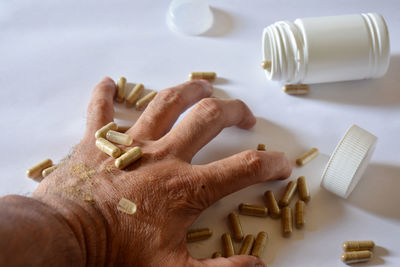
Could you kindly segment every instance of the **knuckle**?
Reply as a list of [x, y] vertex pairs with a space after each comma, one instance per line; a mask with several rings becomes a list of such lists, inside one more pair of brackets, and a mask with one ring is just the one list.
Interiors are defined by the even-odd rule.
[[96, 112], [101, 112], [105, 111], [110, 107], [109, 103], [106, 99], [102, 98], [97, 98], [99, 99], [94, 100], [91, 105], [90, 109]]
[[157, 95], [157, 99], [164, 104], [171, 105], [180, 105], [182, 102], [182, 97], [180, 93], [175, 90], [171, 89], [167, 89], [160, 91]]
[[244, 152], [244, 161], [245, 167], [247, 171], [250, 175], [256, 176], [260, 175], [263, 171], [264, 167], [263, 169], [264, 164], [263, 159], [261, 155], [258, 151], [251, 150], [247, 150], [249, 151]]
[[207, 123], [211, 123], [217, 121], [222, 117], [223, 113], [223, 108], [221, 104], [217, 99], [211, 98], [205, 98], [200, 101], [196, 107], [196, 112], [201, 116], [202, 120], [206, 122]]

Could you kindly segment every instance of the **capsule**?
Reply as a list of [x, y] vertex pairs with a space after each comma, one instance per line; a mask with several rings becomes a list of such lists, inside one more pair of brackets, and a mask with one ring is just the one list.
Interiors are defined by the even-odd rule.
[[298, 158], [296, 160], [296, 164], [299, 166], [303, 166], [310, 162], [312, 160], [316, 158], [319, 154], [319, 152], [317, 148], [313, 148]]
[[116, 158], [120, 156], [121, 152], [121, 150], [116, 146], [107, 140], [103, 138], [98, 138], [96, 141], [96, 146], [103, 152], [112, 157]]
[[52, 160], [50, 159], [45, 159], [45, 160], [35, 165], [28, 169], [26, 173], [27, 177], [31, 178], [36, 181], [39, 182], [44, 178], [40, 175], [42, 175], [42, 171], [47, 168], [51, 167], [53, 164]]
[[153, 99], [156, 96], [157, 92], [153, 91], [151, 92], [139, 99], [136, 103], [136, 109], [139, 110], [143, 110]]
[[129, 200], [125, 198], [121, 198], [117, 206], [117, 208], [118, 210], [127, 214], [132, 215], [136, 212], [137, 208], [136, 204]]
[[295, 209], [295, 225], [297, 229], [300, 229], [304, 227], [305, 221], [304, 216], [305, 218], [305, 202], [301, 200], [299, 200], [296, 202]]
[[287, 84], [282, 87], [283, 92], [284, 92], [290, 95], [303, 95], [308, 94], [310, 89], [309, 85], [305, 84]]
[[132, 105], [136, 104], [136, 103], [142, 94], [144, 90], [144, 88], [143, 84], [139, 83], [140, 84], [136, 84], [135, 86], [129, 94], [127, 98], [126, 99], [126, 103], [128, 106], [132, 106]]
[[266, 149], [266, 145], [264, 144], [258, 144], [257, 149], [259, 151], [265, 151]]
[[141, 158], [142, 154], [143, 154], [141, 148], [139, 147], [134, 147], [130, 149], [125, 153], [115, 160], [115, 166], [120, 169], [123, 169], [134, 162]]
[[297, 184], [296, 181], [290, 181], [287, 185], [284, 193], [282, 197], [279, 202], [279, 206], [282, 207], [288, 206], [293, 198], [297, 188]]
[[373, 255], [371, 251], [365, 250], [366, 251], [361, 251], [345, 252], [341, 255], [341, 259], [343, 263], [350, 264], [364, 262], [365, 262], [369, 261], [372, 257], [372, 255]]
[[123, 133], [127, 132], [131, 127], [132, 126], [120, 126], [118, 125], [117, 131]]
[[264, 206], [253, 205], [249, 204], [241, 203], [239, 206], [239, 213], [245, 215], [261, 217], [265, 217], [268, 216], [268, 208]]
[[221, 237], [224, 254], [225, 257], [229, 257], [234, 255], [234, 250], [232, 240], [230, 234], [226, 233], [224, 233]]
[[342, 245], [343, 251], [347, 252], [352, 251], [357, 251], [368, 250], [372, 251], [375, 245], [375, 243], [371, 240], [368, 240], [364, 241], [344, 241]]
[[269, 190], [265, 192], [264, 195], [270, 216], [273, 218], [279, 218], [281, 214], [281, 212], [278, 204], [272, 191]]
[[106, 135], [107, 140], [111, 141], [111, 142], [127, 146], [129, 146], [132, 144], [133, 140], [131, 136], [117, 131], [109, 130]]
[[271, 71], [271, 61], [265, 60], [267, 61], [263, 61], [261, 65], [262, 68], [268, 71]]
[[215, 252], [212, 254], [212, 258], [217, 258], [222, 257], [222, 256], [221, 252], [217, 251], [218, 252]]
[[240, 222], [239, 217], [236, 213], [233, 212], [229, 214], [228, 217], [230, 224], [233, 236], [233, 239], [237, 241], [242, 241], [244, 236], [243, 234], [242, 227]]
[[249, 234], [248, 236], [247, 234], [243, 242], [239, 252], [239, 255], [250, 255], [255, 239], [253, 235]]
[[216, 73], [214, 72], [191, 72], [189, 75], [189, 79], [191, 80], [204, 79], [210, 81], [212, 81], [216, 79]]
[[297, 183], [299, 198], [302, 200], [307, 203], [310, 199], [310, 193], [306, 182], [306, 178], [304, 176], [300, 176], [297, 180]]
[[117, 90], [116, 99], [118, 102], [122, 102], [124, 100], [125, 96], [126, 78], [124, 77], [120, 77], [117, 82]]
[[212, 235], [212, 230], [208, 228], [203, 228], [201, 229], [197, 229], [191, 230], [187, 232], [187, 242], [193, 242], [205, 240], [211, 237]]
[[268, 240], [268, 236], [266, 232], [259, 232], [254, 243], [253, 249], [252, 250], [251, 255], [259, 258], [263, 252], [266, 246]]
[[55, 170], [58, 166], [59, 165], [54, 165], [52, 166], [47, 168], [42, 171], [42, 173], [41, 173], [43, 178], [47, 176]]
[[95, 136], [96, 139], [101, 138], [106, 138], [106, 133], [110, 130], [116, 130], [118, 129], [118, 125], [114, 122], [110, 122], [98, 130], [96, 131]]
[[291, 235], [292, 231], [292, 219], [291, 208], [289, 207], [284, 207], [282, 210], [282, 233], [284, 237], [288, 237]]

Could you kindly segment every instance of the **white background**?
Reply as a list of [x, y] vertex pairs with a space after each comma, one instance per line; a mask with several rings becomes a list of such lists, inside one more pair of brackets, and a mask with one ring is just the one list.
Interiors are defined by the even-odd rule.
[[[2, 127], [0, 195], [13, 193], [30, 194], [38, 184], [25, 177], [25, 169], [49, 156], [56, 162], [66, 155], [72, 146], [78, 143], [84, 132], [86, 107], [93, 87], [103, 76], [108, 75], [115, 79], [123, 75], [132, 83], [141, 82], [149, 89], [160, 90], [185, 81], [189, 72], [197, 70], [214, 71], [221, 77], [215, 84], [217, 97], [242, 98], [258, 117], [257, 126], [249, 132], [232, 128], [226, 130], [199, 153], [193, 162], [199, 164], [209, 162], [249, 148], [253, 150], [259, 142], [267, 143], [269, 149], [284, 151], [292, 161], [301, 153], [314, 146], [320, 149], [322, 155], [305, 167], [295, 169], [291, 178], [307, 175], [313, 197], [307, 208], [307, 226], [303, 231], [295, 230], [290, 239], [281, 238], [279, 221], [241, 216], [244, 232], [255, 234], [262, 230], [269, 232], [270, 240], [262, 259], [271, 266], [344, 266], [339, 260], [342, 240], [371, 239], [376, 242], [375, 257], [370, 263], [361, 266], [400, 266], [400, 260], [400, 140], [400, 1], [298, 1], [232, 0], [210, 1], [216, 20], [214, 27], [202, 36], [180, 36], [169, 31], [164, 21], [169, 1], [51, 1], [1, 0], [0, 5], [0, 117]], [[317, 85], [313, 85], [311, 94], [304, 97], [292, 97], [281, 92], [280, 84], [267, 81], [261, 67], [261, 34], [264, 27], [278, 20], [293, 20], [300, 17], [363, 13], [378, 12], [384, 16], [388, 24], [391, 40], [392, 59], [388, 73], [382, 79]], [[348, 127], [355, 123], [379, 137], [377, 148], [364, 177], [348, 200], [343, 200], [319, 188], [320, 177], [329, 156]], [[256, 185], [229, 196], [218, 202], [203, 213], [193, 227], [210, 227], [215, 231], [211, 239], [188, 246], [193, 256], [209, 258], [215, 250], [220, 250], [220, 236], [227, 228], [226, 216], [241, 202], [263, 203], [262, 193], [270, 187], [279, 196], [286, 183], [281, 181]], [[139, 114], [134, 110], [116, 107], [116, 122], [133, 123]]]

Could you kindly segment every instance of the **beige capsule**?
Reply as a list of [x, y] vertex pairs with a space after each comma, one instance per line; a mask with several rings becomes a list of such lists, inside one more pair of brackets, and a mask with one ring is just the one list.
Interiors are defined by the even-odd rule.
[[117, 206], [117, 208], [118, 210], [127, 214], [132, 215], [135, 213], [136, 213], [137, 208], [136, 204], [129, 200], [125, 198], [121, 198]]
[[268, 240], [268, 236], [266, 232], [259, 232], [254, 243], [253, 249], [252, 250], [251, 255], [259, 258], [263, 252], [266, 246]]
[[282, 207], [288, 206], [290, 203], [295, 194], [297, 188], [297, 184], [296, 181], [289, 181], [287, 185], [284, 193], [282, 197], [279, 202], [279, 206]]
[[266, 145], [264, 144], [258, 144], [257, 149], [259, 151], [265, 151], [266, 149]]
[[308, 94], [310, 89], [309, 85], [305, 84], [287, 84], [282, 87], [283, 92], [290, 95], [303, 95]]
[[127, 98], [126, 99], [126, 104], [129, 106], [135, 105], [138, 100], [142, 94], [144, 90], [144, 88], [143, 84], [139, 83], [140, 84], [136, 84], [135, 86], [129, 94]]
[[106, 133], [110, 130], [116, 130], [118, 129], [118, 125], [114, 122], [110, 122], [98, 130], [96, 131], [95, 136], [96, 139], [101, 138], [106, 138]]
[[301, 200], [299, 200], [296, 202], [295, 209], [295, 225], [297, 229], [300, 229], [304, 227], [305, 221], [305, 202]]
[[351, 264], [356, 263], [365, 262], [369, 261], [372, 257], [372, 252], [368, 250], [364, 250], [366, 251], [362, 251], [344, 252], [341, 256], [341, 261], [347, 264]]
[[226, 233], [224, 233], [221, 237], [223, 249], [224, 255], [226, 257], [230, 257], [234, 255], [234, 249], [232, 241], [230, 234]]
[[140, 159], [143, 153], [140, 147], [134, 147], [130, 149], [125, 153], [115, 160], [115, 166], [120, 169], [123, 169], [129, 165]]
[[117, 131], [109, 130], [106, 135], [107, 140], [111, 141], [111, 142], [127, 146], [129, 146], [132, 144], [133, 140], [131, 136]]
[[261, 217], [265, 217], [268, 216], [268, 208], [264, 206], [254, 205], [243, 203], [242, 202], [239, 206], [239, 213], [245, 215]]
[[215, 252], [212, 254], [212, 258], [217, 258], [222, 257], [222, 256], [221, 252], [217, 251], [218, 252]]
[[157, 92], [153, 91], [151, 92], [139, 99], [136, 103], [136, 109], [139, 110], [143, 110], [153, 99], [156, 96]]
[[299, 198], [302, 200], [307, 203], [310, 199], [310, 193], [307, 184], [306, 179], [304, 176], [300, 176], [297, 180], [297, 183]]
[[116, 158], [120, 156], [121, 154], [121, 150], [116, 146], [107, 140], [103, 138], [100, 138], [96, 139], [96, 145], [98, 149], [110, 156]]
[[375, 243], [371, 240], [367, 240], [363, 241], [347, 241], [343, 242], [342, 247], [345, 252], [353, 251], [357, 251], [368, 250], [372, 251], [375, 245]]
[[50, 159], [46, 159], [41, 162], [35, 165], [28, 169], [26, 173], [27, 177], [31, 178], [36, 181], [39, 182], [43, 179], [42, 175], [42, 171], [47, 168], [51, 167], [53, 164], [52, 160]]
[[266, 60], [262, 62], [261, 67], [266, 70], [270, 72], [271, 70], [272, 62], [268, 60]]
[[205, 240], [211, 237], [212, 235], [212, 230], [208, 228], [204, 228], [200, 229], [194, 229], [187, 232], [187, 242], [193, 242]]
[[272, 191], [269, 190], [264, 193], [265, 200], [268, 208], [268, 209], [270, 216], [275, 219], [280, 217], [281, 213], [281, 212], [280, 208]]
[[122, 102], [124, 100], [125, 96], [126, 81], [127, 81], [125, 77], [120, 77], [117, 81], [117, 88], [116, 99], [118, 102]]
[[117, 131], [123, 133], [127, 132], [131, 127], [132, 126], [120, 126], [118, 125]]
[[291, 234], [293, 230], [292, 225], [292, 219], [291, 208], [289, 207], [284, 207], [282, 210], [282, 233], [284, 237], [289, 237]]
[[228, 216], [234, 240], [238, 241], [242, 241], [244, 236], [241, 224], [239, 218], [239, 216], [235, 213], [233, 212], [228, 215]]
[[47, 176], [55, 170], [58, 166], [59, 165], [54, 165], [52, 166], [47, 168], [42, 171], [42, 176], [43, 178]]
[[217, 75], [216, 74], [215, 72], [191, 72], [189, 75], [189, 79], [192, 80], [203, 79], [211, 81], [215, 80]]
[[314, 159], [319, 155], [319, 150], [316, 148], [312, 148], [307, 152], [296, 159], [296, 164], [299, 166], [303, 166], [307, 164]]
[[248, 236], [247, 234], [241, 246], [239, 253], [239, 255], [250, 255], [254, 242], [255, 239], [253, 235], [249, 234]]

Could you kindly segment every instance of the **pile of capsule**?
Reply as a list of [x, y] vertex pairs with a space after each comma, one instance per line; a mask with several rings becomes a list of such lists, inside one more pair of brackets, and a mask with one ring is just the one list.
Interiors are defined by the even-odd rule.
[[341, 259], [344, 263], [349, 264], [356, 263], [365, 262], [369, 261], [372, 257], [372, 251], [375, 247], [375, 243], [370, 240], [366, 240], [368, 241], [347, 241], [343, 242], [342, 247], [344, 252], [341, 256]]
[[[289, 206], [296, 192], [298, 192], [299, 200], [295, 203], [294, 218], [294, 222], [297, 229], [303, 228], [305, 224], [305, 211], [306, 205], [311, 199], [305, 176], [300, 176], [296, 181], [289, 181], [279, 202], [277, 201], [273, 192], [269, 190], [264, 193], [264, 198], [267, 206], [256, 205], [241, 203], [238, 207], [239, 214], [243, 215], [261, 217], [267, 217], [269, 214], [273, 219], [277, 219], [281, 218], [282, 233], [283, 237], [290, 237], [293, 230], [293, 221], [292, 210]], [[232, 239], [238, 242], [242, 242], [238, 255], [251, 255], [260, 257], [268, 241], [268, 234], [262, 231], [258, 233], [256, 239], [252, 234], [244, 235], [238, 214], [232, 211], [228, 216], [231, 233], [224, 233], [221, 237], [223, 254], [220, 252], [216, 252], [211, 256], [214, 258], [223, 256], [228, 257], [235, 255]], [[187, 233], [187, 242], [193, 242], [207, 239], [213, 235], [211, 229], [205, 228], [204, 229], [192, 230]], [[296, 164], [301, 167], [319, 155], [318, 149], [313, 148], [303, 155], [296, 159]], [[259, 144], [256, 150], [265, 150], [265, 144]]]

